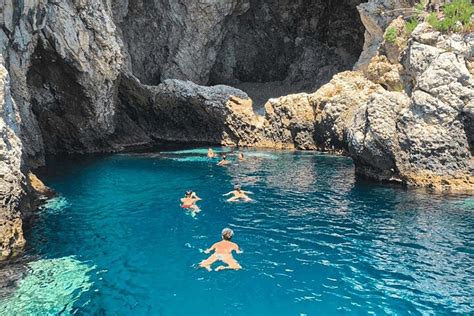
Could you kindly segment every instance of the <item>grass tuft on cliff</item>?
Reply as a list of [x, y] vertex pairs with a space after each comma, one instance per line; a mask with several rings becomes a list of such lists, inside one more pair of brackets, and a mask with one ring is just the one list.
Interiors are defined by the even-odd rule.
[[390, 43], [394, 43], [396, 40], [398, 33], [396, 28], [394, 27], [388, 27], [384, 35], [384, 39], [388, 42]]
[[414, 18], [412, 18], [406, 22], [405, 28], [407, 35], [410, 35], [413, 31], [418, 25], [419, 23], [418, 19]]
[[[468, 32], [474, 30], [474, 24], [471, 20], [471, 17], [474, 13], [474, 6], [471, 2], [471, 0], [455, 0], [450, 3], [445, 5], [442, 10], [444, 16], [438, 17], [436, 13], [433, 12], [428, 15], [427, 21], [432, 27], [441, 32], [455, 32], [464, 31]], [[461, 27], [456, 26], [458, 21], [462, 23]]]

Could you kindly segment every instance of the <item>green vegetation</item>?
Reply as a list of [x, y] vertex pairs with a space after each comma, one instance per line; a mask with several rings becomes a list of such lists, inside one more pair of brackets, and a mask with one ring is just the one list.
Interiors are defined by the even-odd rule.
[[420, 22], [420, 18], [425, 12], [426, 7], [428, 2], [428, 0], [422, 0], [415, 4], [412, 14], [408, 19], [406, 23], [405, 30], [408, 36], [409, 35], [410, 35], [419, 23]]
[[415, 5], [415, 12], [417, 15], [418, 16], [425, 11], [425, 10], [428, 0], [422, 0], [416, 4]]
[[[436, 13], [432, 13], [427, 17], [427, 21], [431, 26], [437, 30], [442, 32], [455, 31], [468, 31], [474, 29], [473, 23], [469, 20], [474, 13], [474, 6], [471, 2], [471, 0], [453, 0], [453, 2], [446, 4], [443, 8], [444, 17], [438, 20]], [[457, 21], [461, 22], [463, 25], [463, 29], [456, 29], [455, 25]]]
[[384, 38], [387, 42], [394, 43], [397, 37], [397, 33], [398, 33], [396, 28], [394, 27], [389, 27], [386, 31], [384, 35]]
[[407, 34], [410, 35], [417, 26], [419, 23], [418, 19], [414, 18], [412, 18], [406, 22], [405, 29]]

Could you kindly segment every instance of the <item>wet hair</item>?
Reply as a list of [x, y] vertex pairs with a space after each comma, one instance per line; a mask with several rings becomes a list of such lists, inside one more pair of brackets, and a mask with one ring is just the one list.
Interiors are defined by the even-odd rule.
[[229, 241], [231, 240], [234, 234], [233, 230], [229, 228], [225, 228], [223, 229], [221, 234], [223, 239]]
[[236, 190], [241, 190], [241, 189], [240, 185], [235, 185], [234, 188]]
[[192, 195], [192, 190], [188, 190], [185, 192], [185, 196], [189, 196]]

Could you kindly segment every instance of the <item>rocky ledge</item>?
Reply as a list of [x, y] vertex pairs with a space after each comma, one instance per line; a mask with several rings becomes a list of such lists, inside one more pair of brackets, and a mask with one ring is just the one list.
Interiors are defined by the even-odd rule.
[[[474, 161], [473, 157], [474, 123], [474, 82], [473, 78], [474, 34], [459, 34], [443, 35], [433, 30], [425, 23], [420, 24], [408, 38], [405, 34], [405, 23], [401, 18], [393, 21], [391, 25], [399, 34], [393, 43], [383, 41], [376, 54], [367, 65], [359, 70], [340, 73], [313, 94], [297, 94], [271, 100], [265, 105], [266, 113], [262, 123], [253, 128], [256, 134], [254, 145], [281, 148], [313, 149], [327, 151], [344, 152], [353, 158], [357, 173], [372, 179], [398, 182], [416, 186], [428, 187], [439, 191], [474, 192]], [[245, 136], [237, 145], [251, 145]]]

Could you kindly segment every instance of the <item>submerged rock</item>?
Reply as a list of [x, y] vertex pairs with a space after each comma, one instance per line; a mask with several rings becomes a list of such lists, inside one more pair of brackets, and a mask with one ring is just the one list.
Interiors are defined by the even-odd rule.
[[24, 278], [16, 281], [17, 288], [15, 292], [6, 297], [4, 297], [0, 303], [0, 312], [4, 315], [17, 315], [21, 314], [26, 315], [51, 314], [72, 313], [74, 309], [74, 304], [79, 298], [82, 293], [87, 291], [92, 287], [91, 274], [95, 267], [86, 264], [73, 257], [61, 257], [63, 258], [44, 259], [33, 261], [27, 264], [28, 273], [24, 273]]

